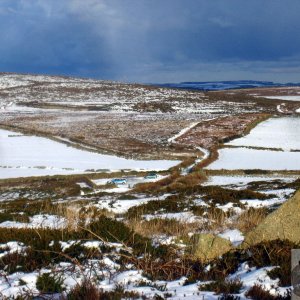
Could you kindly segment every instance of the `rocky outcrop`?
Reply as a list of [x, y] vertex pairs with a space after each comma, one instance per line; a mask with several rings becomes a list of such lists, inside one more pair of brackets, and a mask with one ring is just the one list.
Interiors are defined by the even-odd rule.
[[263, 241], [268, 241], [278, 239], [286, 239], [297, 244], [300, 244], [300, 189], [296, 194], [275, 211], [266, 217], [266, 219], [256, 227], [253, 231], [249, 232], [246, 236], [243, 244], [245, 247], [256, 244]]

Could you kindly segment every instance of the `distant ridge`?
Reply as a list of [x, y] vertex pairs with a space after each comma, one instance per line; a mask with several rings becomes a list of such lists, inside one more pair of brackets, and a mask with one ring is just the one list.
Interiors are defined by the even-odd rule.
[[187, 89], [206, 91], [217, 91], [221, 90], [240, 89], [252, 88], [267, 87], [287, 87], [300, 86], [300, 83], [276, 83], [269, 81], [263, 81], [243, 80], [238, 81], [220, 81], [212, 82], [214, 81], [202, 82], [190, 82], [172, 83], [158, 84], [154, 84], [157, 86], [174, 88]]

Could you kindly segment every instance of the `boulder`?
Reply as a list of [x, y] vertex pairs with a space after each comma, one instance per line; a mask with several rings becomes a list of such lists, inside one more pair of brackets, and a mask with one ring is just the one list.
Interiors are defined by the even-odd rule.
[[212, 234], [196, 234], [194, 237], [194, 243], [192, 252], [194, 257], [203, 261], [209, 261], [217, 257], [218, 257], [227, 252], [233, 248], [233, 246], [229, 240], [220, 237]]
[[275, 211], [266, 217], [264, 221], [258, 225], [255, 229], [251, 231], [246, 235], [243, 245], [245, 247], [259, 243], [263, 241], [268, 241], [278, 239], [286, 239], [297, 244], [300, 244], [300, 189], [296, 194], [283, 204]]

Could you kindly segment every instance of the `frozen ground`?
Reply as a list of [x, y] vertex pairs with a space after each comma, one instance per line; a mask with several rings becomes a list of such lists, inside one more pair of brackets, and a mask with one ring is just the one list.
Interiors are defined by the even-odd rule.
[[259, 150], [243, 148], [225, 148], [219, 150], [219, 156], [218, 160], [209, 165], [206, 169], [217, 170], [222, 169], [231, 170], [246, 169], [277, 170], [300, 170], [300, 152], [287, 152], [264, 150]]
[[61, 174], [76, 174], [103, 169], [101, 170], [120, 170], [124, 169], [135, 170], [164, 170], [176, 165], [180, 161], [173, 161], [161, 160], [143, 161], [126, 159], [119, 157], [108, 155], [103, 155], [96, 153], [76, 149], [48, 139], [34, 136], [25, 136], [21, 134], [4, 130], [0, 130], [0, 150], [1, 154], [0, 159], [0, 178], [9, 178], [48, 175]]
[[219, 151], [219, 158], [214, 162], [208, 166], [208, 169], [226, 169], [230, 170], [243, 169], [279, 170], [300, 170], [300, 141], [299, 136], [300, 118], [296, 117], [282, 117], [278, 118], [271, 118], [261, 123], [256, 127], [247, 135], [241, 138], [236, 139], [224, 145], [237, 147], [235, 148], [221, 148]]
[[276, 96], [264, 96], [264, 98], [271, 99], [285, 100], [290, 101], [299, 101], [300, 103], [300, 96], [287, 96], [280, 95]]
[[233, 140], [225, 145], [242, 146], [258, 147], [271, 148], [276, 148], [286, 150], [300, 150], [300, 140], [299, 136], [300, 122], [300, 117], [281, 117], [279, 118], [271, 118], [266, 121], [261, 123], [254, 128], [250, 133], [244, 137]]

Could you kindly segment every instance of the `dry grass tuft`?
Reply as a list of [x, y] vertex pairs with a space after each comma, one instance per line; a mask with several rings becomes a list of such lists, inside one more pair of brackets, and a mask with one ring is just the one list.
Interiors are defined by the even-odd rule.
[[56, 206], [54, 213], [63, 217], [66, 219], [66, 229], [70, 232], [79, 230], [80, 227], [84, 227], [101, 215], [108, 216], [106, 217], [111, 217], [113, 214], [104, 209], [99, 211], [96, 207], [91, 206], [89, 207], [83, 207], [78, 203], [69, 204], [65, 203], [61, 203]]
[[156, 235], [164, 234], [172, 236], [187, 236], [191, 232], [196, 232], [202, 225], [197, 222], [191, 222], [193, 223], [179, 221], [175, 219], [167, 219], [157, 218], [147, 221], [136, 218], [130, 220], [129, 226], [136, 232], [144, 236], [148, 237], [152, 237]]
[[214, 231], [212, 232], [219, 231], [223, 231], [223, 230], [228, 228], [229, 224], [229, 220], [230, 214], [229, 212], [225, 212], [222, 210], [216, 207], [211, 207], [211, 208], [207, 210], [205, 214], [202, 216], [207, 220], [203, 223], [202, 230], [205, 231]]
[[236, 226], [241, 232], [245, 234], [251, 231], [252, 230], [259, 224], [264, 220], [268, 213], [268, 210], [265, 208], [257, 208], [259, 209], [250, 208], [241, 214], [236, 221], [237, 222]]

